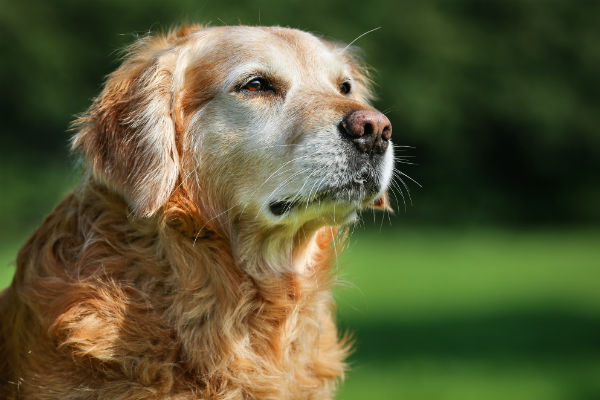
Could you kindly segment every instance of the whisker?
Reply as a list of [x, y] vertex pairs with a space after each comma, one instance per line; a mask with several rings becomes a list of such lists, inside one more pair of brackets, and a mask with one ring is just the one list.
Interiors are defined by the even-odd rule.
[[[405, 149], [416, 149], [416, 147], [408, 145], [403, 145], [393, 144], [394, 148]], [[401, 151], [403, 151], [402, 149]]]
[[[328, 163], [327, 165], [323, 166], [319, 166], [321, 167], [315, 170], [315, 171], [319, 173], [325, 173], [322, 179], [320, 180], [316, 179], [311, 188], [306, 199], [306, 202], [305, 209], [308, 208], [309, 203], [312, 196], [313, 190], [315, 190], [314, 194], [318, 193], [319, 189], [320, 189], [320, 185], [323, 181], [323, 180], [327, 178], [326, 172], [329, 165]], [[296, 198], [300, 198], [300, 194]], [[319, 200], [319, 205], [320, 203], [320, 198]]]
[[[383, 224], [383, 223], [385, 220], [385, 214], [383, 214], [382, 217], [379, 229], [379, 232], [381, 232]], [[388, 211], [384, 209], [384, 213], [385, 213]]]
[[418, 164], [416, 163], [411, 162], [400, 159], [396, 159], [395, 162], [399, 164], [409, 165], [414, 166], [418, 166]]
[[[397, 189], [397, 188], [393, 186], [393, 181], [391, 186], [390, 184], [390, 191], [394, 197], [395, 202], [398, 206], [400, 203], [397, 197], [394, 189], [398, 190]], [[391, 219], [390, 222], [391, 224]], [[406, 211], [406, 208], [405, 209]]]
[[[320, 169], [316, 169], [311, 172], [306, 178], [304, 183], [300, 189], [299, 189], [294, 197], [294, 201], [299, 200], [303, 189], [309, 181], [312, 176], [321, 172], [321, 170]], [[310, 199], [310, 194], [312, 190], [312, 188], [307, 198], [307, 203], [306, 208], [308, 207], [308, 203]]]
[[307, 154], [306, 154], [293, 159], [288, 161], [283, 164], [268, 177], [259, 187], [259, 188], [263, 186], [265, 184], [279, 171], [287, 165], [288, 165], [293, 162], [306, 158], [307, 158], [311, 155]]
[[401, 173], [400, 174], [406, 178], [410, 179], [413, 183], [422, 189], [423, 187], [423, 185], [422, 185], [418, 182], [403, 172], [399, 170], [397, 171]]
[[[281, 186], [286, 184], [293, 179], [296, 175], [309, 171], [311, 169], [308, 167], [306, 167], [301, 170], [293, 174], [289, 177], [283, 182], [278, 185], [267, 197], [267, 201]], [[273, 175], [269, 177], [269, 178], [254, 190], [250, 196], [251, 197], [253, 197], [256, 193]], [[244, 213], [248, 205], [248, 202], [242, 209], [240, 215]], [[288, 171], [292, 168], [291, 167], [290, 167], [284, 171]], [[266, 204], [267, 203], [263, 203], [263, 208]], [[313, 171], [311, 174], [316, 172], [318, 171]], [[298, 159], [302, 158], [305, 156], [297, 158]], [[260, 212], [260, 208], [259, 210], [256, 212]]]
[[363, 33], [357, 37], [349, 43], [341, 50], [341, 53], [343, 53], [350, 47], [358, 40], [368, 34], [378, 30], [381, 29], [381, 26], [379, 26]]
[[266, 206], [266, 205], [269, 201], [275, 192], [288, 183], [296, 176], [297, 176], [310, 170], [309, 168], [305, 168], [296, 172], [289, 177], [278, 185], [266, 198], [266, 200], [261, 204], [261, 208]]
[[[194, 240], [194, 244], [196, 243], [197, 239], [204, 228], [211, 222], [222, 215], [234, 209], [238, 205], [233, 205], [233, 206], [211, 218], [200, 228], [196, 235]], [[267, 198], [267, 199], [281, 186], [285, 184], [291, 180], [295, 176], [309, 170], [309, 168], [305, 168], [299, 171], [298, 171], [290, 177], [275, 188]], [[250, 197], [253, 197], [260, 188], [264, 185], [265, 182], [257, 188], [251, 193]], [[240, 213], [243, 213], [247, 207], [247, 205], [245, 205]], [[266, 205], [266, 201], [260, 206], [263, 207]]]
[[291, 143], [289, 144], [275, 144], [261, 147], [261, 149], [266, 149], [280, 147], [295, 147], [300, 146], [300, 143]]
[[[314, 184], [313, 186], [309, 192], [309, 196], [308, 199], [310, 199], [312, 195], [313, 191], [313, 189], [315, 190], [314, 192], [315, 194], [318, 193], [321, 188], [322, 183], [329, 177], [326, 175], [324, 175], [322, 179], [316, 182], [316, 187]], [[306, 209], [308, 206], [308, 204], [309, 200], [307, 200]], [[326, 171], [326, 169], [324, 168], [322, 169]], [[319, 199], [319, 203], [320, 205], [320, 201]]]
[[389, 108], [383, 109], [385, 110], [380, 112], [383, 112], [381, 113], [387, 116], [387, 114], [391, 112], [393, 108], [391, 107], [387, 107]]
[[405, 189], [407, 194], [408, 195], [411, 206], [413, 205], [411, 194], [409, 189], [405, 182], [400, 177], [399, 180]]
[[417, 181], [405, 173], [399, 170], [394, 171], [396, 172], [407, 178], [417, 185], [421, 188], [422, 188], [422, 185]]
[[[390, 183], [392, 187], [396, 188], [399, 192], [402, 199], [402, 201], [404, 208], [405, 213], [407, 209], [407, 207], [406, 201], [402, 188], [399, 186], [398, 186], [397, 182], [393, 181]], [[397, 202], [397, 197], [396, 200]]]

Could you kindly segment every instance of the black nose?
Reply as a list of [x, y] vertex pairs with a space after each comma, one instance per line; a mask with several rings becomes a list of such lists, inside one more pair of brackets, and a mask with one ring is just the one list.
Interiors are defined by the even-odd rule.
[[340, 125], [340, 129], [347, 139], [353, 142], [358, 150], [364, 153], [374, 154], [381, 154], [385, 152], [389, 144], [392, 132], [392, 127], [388, 118], [381, 112], [374, 110], [358, 110], [349, 113], [345, 116]]

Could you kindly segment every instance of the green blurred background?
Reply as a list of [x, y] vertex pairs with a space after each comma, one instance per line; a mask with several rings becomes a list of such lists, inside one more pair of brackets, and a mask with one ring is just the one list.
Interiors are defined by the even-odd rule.
[[365, 214], [338, 266], [342, 282], [337, 292], [340, 325], [354, 333], [357, 343], [349, 374], [340, 390], [339, 399], [600, 399], [600, 1], [486, 1], [464, 0], [428, 2], [312, 0], [279, 2], [255, 0], [231, 4], [222, 1], [0, 0], [0, 79], [3, 94], [0, 99], [2, 145], [0, 149], [0, 288], [10, 284], [17, 248], [79, 178], [74, 159], [68, 153], [66, 127], [75, 114], [84, 111], [101, 87], [103, 77], [118, 66], [118, 50], [141, 35], [187, 22], [293, 26], [346, 42], [373, 28], [382, 27], [356, 42], [375, 72], [377, 107], [388, 114], [393, 124], [395, 144], [413, 146], [401, 152], [419, 165], [398, 164], [400, 169], [424, 185], [422, 190], [408, 180], [412, 201], [396, 187], [396, 216]]

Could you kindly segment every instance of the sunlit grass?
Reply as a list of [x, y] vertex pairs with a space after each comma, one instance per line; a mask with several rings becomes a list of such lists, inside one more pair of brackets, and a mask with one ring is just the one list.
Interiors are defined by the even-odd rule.
[[340, 400], [367, 399], [471, 400], [590, 400], [597, 399], [600, 392], [600, 385], [597, 380], [600, 375], [600, 362], [565, 364], [560, 363], [544, 364], [520, 362], [474, 362], [467, 360], [451, 360], [436, 358], [411, 358], [394, 362], [369, 362], [355, 367], [350, 373], [338, 396]]
[[338, 291], [341, 316], [355, 319], [394, 316], [426, 318], [451, 313], [475, 313], [510, 307], [536, 307], [542, 304], [553, 307], [566, 307], [588, 312], [600, 313], [600, 230], [537, 231], [533, 232], [480, 229], [462, 231], [456, 230], [412, 229], [393, 230], [387, 229], [364, 232], [351, 238], [339, 264], [343, 286]]
[[479, 229], [468, 231], [450, 231], [418, 229], [396, 230], [385, 229], [380, 232], [367, 232], [356, 236], [350, 243], [339, 266], [347, 284], [337, 290], [341, 326], [354, 333], [357, 343], [349, 375], [340, 392], [340, 399], [504, 399], [595, 399], [600, 397], [600, 232], [571, 230], [526, 232]]

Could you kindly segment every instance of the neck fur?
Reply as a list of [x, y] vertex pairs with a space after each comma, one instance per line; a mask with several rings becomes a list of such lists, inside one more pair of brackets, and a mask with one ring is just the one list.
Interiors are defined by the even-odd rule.
[[[186, 310], [169, 310], [168, 314], [173, 316], [173, 323], [184, 338], [190, 363], [206, 369], [206, 354], [198, 353], [195, 349], [211, 349], [210, 370], [220, 370], [232, 354], [253, 359], [248, 365], [257, 362], [257, 353], [279, 362], [291, 359], [294, 345], [317, 346], [323, 321], [330, 324], [333, 302], [329, 291], [332, 279], [330, 265], [334, 255], [333, 244], [338, 228], [329, 226], [321, 227], [308, 224], [294, 231], [282, 228], [262, 229], [249, 221], [241, 222], [233, 229], [223, 229], [224, 224], [184, 220], [196, 212], [192, 203], [179, 201], [167, 210], [163, 216], [163, 243], [169, 263], [176, 272], [177, 281], [173, 283], [174, 297], [171, 304], [186, 305]], [[223, 358], [215, 357], [216, 353], [227, 357]], [[201, 333], [206, 330], [217, 332]], [[204, 230], [198, 234], [198, 227]]]

